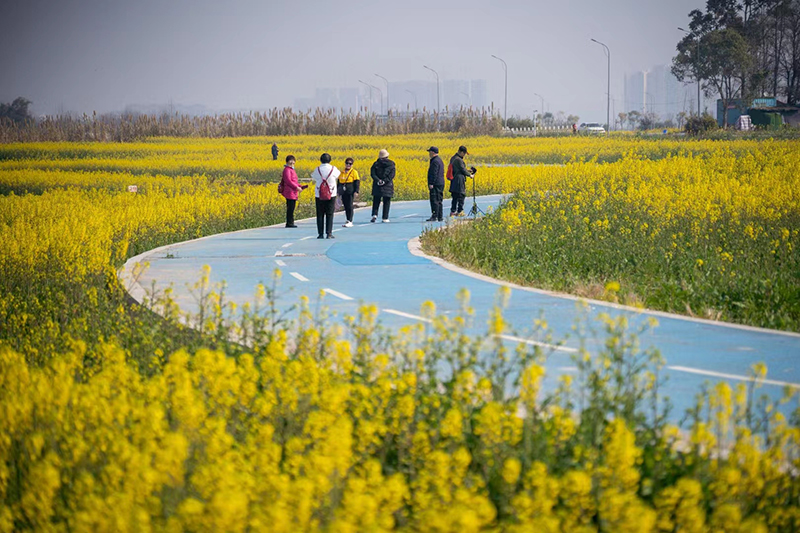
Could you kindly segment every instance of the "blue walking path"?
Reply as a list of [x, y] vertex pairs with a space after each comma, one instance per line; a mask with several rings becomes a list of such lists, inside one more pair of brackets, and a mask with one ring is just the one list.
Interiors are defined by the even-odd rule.
[[[637, 310], [594, 301], [582, 306], [575, 297], [506, 284], [462, 271], [409, 249], [424, 229], [442, 225], [425, 222], [431, 212], [427, 201], [393, 202], [390, 223], [370, 223], [369, 208], [356, 210], [353, 228], [342, 228], [344, 214], [335, 214], [335, 239], [318, 240], [315, 219], [299, 221], [296, 229], [274, 226], [221, 234], [158, 248], [131, 259], [122, 273], [130, 273], [136, 263], [150, 263], [136, 284], [128, 279], [131, 294], [141, 302], [144, 288], [173, 286], [177, 302], [184, 311], [193, 311], [198, 305], [189, 288], [198, 281], [204, 264], [211, 267], [211, 284], [225, 280], [227, 299], [238, 304], [253, 300], [257, 283], [269, 284], [276, 267], [283, 272], [277, 304], [289, 308], [304, 294], [314, 303], [323, 290], [325, 305], [338, 315], [355, 315], [361, 303], [373, 303], [379, 307], [381, 321], [388, 326], [401, 326], [425, 320], [419, 315], [422, 302], [433, 301], [439, 314], [454, 314], [460, 308], [456, 296], [460, 289], [468, 288], [475, 317], [469, 331], [476, 334], [486, 333], [490, 310], [496, 301], [499, 285], [511, 286], [511, 295], [504, 316], [515, 330], [503, 338], [511, 346], [535, 342], [525, 334], [532, 331], [534, 319], [545, 318], [556, 341], [566, 338], [565, 343], [549, 354], [547, 388], [553, 387], [559, 374], [575, 372], [573, 356], [580, 343], [572, 330], [578, 316], [607, 313], [613, 317], [627, 314], [633, 327], [655, 316], [659, 325], [639, 338], [641, 347], [656, 346], [666, 360], [667, 383], [662, 392], [671, 398], [677, 415], [690, 406], [705, 381], [727, 380], [733, 385], [746, 381], [752, 364], [764, 361], [770, 372], [761, 390], [777, 399], [785, 386], [800, 388], [800, 335], [696, 319], [663, 313]], [[501, 196], [479, 197], [478, 202], [483, 209], [500, 204]], [[596, 353], [605, 338], [601, 334], [586, 341], [590, 353]], [[602, 329], [598, 321], [591, 321], [597, 331]]]

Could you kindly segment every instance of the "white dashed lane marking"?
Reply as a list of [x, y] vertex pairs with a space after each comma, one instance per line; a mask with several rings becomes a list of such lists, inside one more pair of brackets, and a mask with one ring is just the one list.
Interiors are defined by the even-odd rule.
[[417, 320], [428, 323], [432, 323], [432, 320], [416, 315], [411, 314], [391, 309], [383, 309], [384, 312], [406, 318]]
[[331, 295], [346, 301], [353, 300], [353, 298], [344, 294], [329, 288], [323, 288], [322, 290], [327, 293]]
[[535, 346], [539, 346], [545, 348], [549, 348], [553, 349], [557, 351], [562, 351], [568, 353], [576, 353], [579, 351], [577, 349], [564, 346], [550, 344], [538, 341], [518, 337], [509, 335], [498, 335], [499, 338], [510, 341]]
[[275, 263], [279, 266], [286, 266], [286, 263], [284, 261], [280, 260], [275, 260]]
[[290, 275], [299, 280], [300, 281], [305, 282], [309, 281], [308, 278], [307, 278], [300, 274], [296, 272], [290, 272]]

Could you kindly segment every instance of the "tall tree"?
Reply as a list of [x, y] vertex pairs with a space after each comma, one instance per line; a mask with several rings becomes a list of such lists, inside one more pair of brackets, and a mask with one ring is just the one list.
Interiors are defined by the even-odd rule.
[[7, 118], [17, 123], [21, 123], [33, 119], [29, 111], [29, 107], [32, 102], [22, 97], [18, 97], [10, 104], [4, 103], [0, 104], [0, 118]]
[[783, 83], [783, 88], [787, 103], [793, 105], [800, 103], [800, 0], [793, 0], [786, 3], [785, 8], [782, 30], [783, 45], [781, 49], [779, 60], [780, 79]]
[[[738, 31], [732, 28], [712, 29], [703, 34], [688, 35], [678, 44], [678, 55], [673, 58], [672, 72], [681, 82], [693, 78], [702, 80], [702, 87], [707, 97], [718, 95], [722, 101], [722, 106], [725, 111], [735, 98], [744, 96], [745, 73], [752, 66], [752, 59], [747, 41]], [[727, 126], [727, 111], [723, 118], [723, 126]], [[692, 38], [700, 39], [698, 47]]]

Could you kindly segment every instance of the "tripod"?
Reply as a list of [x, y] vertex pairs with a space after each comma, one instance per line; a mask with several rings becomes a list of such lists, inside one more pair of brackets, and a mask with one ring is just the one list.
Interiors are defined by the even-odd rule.
[[474, 171], [471, 177], [473, 181], [472, 182], [472, 195], [473, 203], [469, 213], [469, 215], [475, 218], [478, 216], [478, 213], [485, 216], [486, 214], [478, 205], [476, 197], [475, 172]]

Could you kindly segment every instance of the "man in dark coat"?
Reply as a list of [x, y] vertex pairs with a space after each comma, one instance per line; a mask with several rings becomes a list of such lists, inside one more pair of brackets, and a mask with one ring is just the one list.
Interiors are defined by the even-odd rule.
[[277, 160], [279, 151], [278, 147], [276, 143], [273, 143], [271, 150], [273, 158], [273, 160]]
[[472, 177], [472, 175], [465, 165], [464, 158], [468, 153], [467, 148], [463, 145], [459, 147], [458, 152], [449, 160], [452, 167], [452, 173], [453, 177], [449, 188], [452, 198], [450, 212], [450, 216], [464, 216], [463, 209], [466, 196], [466, 179]]
[[373, 203], [371, 222], [376, 222], [379, 208], [381, 201], [383, 201], [382, 222], [389, 223], [389, 211], [394, 189], [393, 181], [395, 177], [396, 170], [395, 163], [389, 159], [389, 152], [384, 149], [380, 150], [378, 160], [372, 165], [370, 173], [373, 183], [372, 187]]
[[432, 215], [427, 221], [431, 222], [443, 220], [443, 195], [445, 183], [444, 174], [444, 165], [439, 155], [439, 151], [437, 147], [431, 146], [428, 150], [430, 160], [427, 179], [429, 190]]

